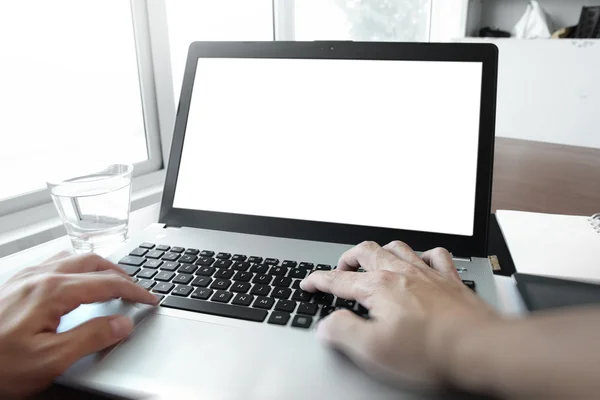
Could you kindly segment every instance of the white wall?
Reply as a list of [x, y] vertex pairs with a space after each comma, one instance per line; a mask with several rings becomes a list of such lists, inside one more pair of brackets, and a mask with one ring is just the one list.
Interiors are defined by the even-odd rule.
[[[600, 41], [566, 40], [523, 40], [502, 39], [489, 41], [498, 45], [500, 52], [497, 123], [497, 136], [596, 148], [600, 148]], [[488, 40], [466, 39], [463, 41], [486, 41]]]

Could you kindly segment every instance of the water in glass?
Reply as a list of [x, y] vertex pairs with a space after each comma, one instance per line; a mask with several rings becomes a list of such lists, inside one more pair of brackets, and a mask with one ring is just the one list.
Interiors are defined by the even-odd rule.
[[75, 250], [79, 252], [89, 252], [99, 248], [109, 246], [125, 240], [127, 235], [130, 203], [132, 165], [113, 164], [102, 170], [89, 174], [56, 182], [47, 182], [51, 195]]

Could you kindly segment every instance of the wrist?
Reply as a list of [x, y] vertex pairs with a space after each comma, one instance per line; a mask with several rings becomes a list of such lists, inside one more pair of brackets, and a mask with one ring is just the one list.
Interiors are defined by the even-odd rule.
[[438, 366], [438, 375], [441, 382], [451, 386], [474, 392], [494, 393], [496, 388], [494, 386], [497, 367], [492, 353], [492, 347], [498, 345], [496, 338], [503, 336], [500, 332], [506, 329], [510, 322], [494, 313], [487, 313], [477, 316], [453, 316], [451, 321], [440, 324], [436, 330], [440, 333], [432, 346], [435, 350], [434, 358], [434, 365]]

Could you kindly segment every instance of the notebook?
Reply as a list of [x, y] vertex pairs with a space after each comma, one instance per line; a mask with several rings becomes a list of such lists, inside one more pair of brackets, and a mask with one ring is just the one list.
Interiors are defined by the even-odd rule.
[[499, 210], [496, 214], [497, 219], [518, 272], [528, 274], [554, 277], [596, 283], [600, 283], [600, 214], [589, 217], [558, 215]]

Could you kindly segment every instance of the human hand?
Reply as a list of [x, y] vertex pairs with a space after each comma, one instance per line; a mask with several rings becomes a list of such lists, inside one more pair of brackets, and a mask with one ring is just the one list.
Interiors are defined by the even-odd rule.
[[21, 271], [0, 287], [0, 396], [24, 396], [40, 390], [51, 383], [54, 378], [60, 375], [72, 364], [85, 355], [99, 351], [116, 343], [128, 336], [133, 328], [132, 320], [123, 316], [112, 316], [93, 319], [67, 332], [57, 333], [61, 317], [82, 304], [106, 301], [116, 298], [149, 304], [157, 304], [156, 297], [133, 282], [121, 268], [95, 254], [60, 259], [62, 255], [44, 264]]
[[[476, 329], [480, 326], [498, 322], [501, 318], [462, 283], [449, 253], [444, 249], [436, 249], [426, 252], [421, 258], [407, 245], [397, 240], [383, 247], [371, 242], [365, 242], [344, 253], [339, 261], [337, 269], [329, 272], [321, 271], [314, 272], [301, 283], [301, 288], [311, 292], [320, 291], [332, 293], [342, 298], [357, 301], [369, 310], [370, 320], [364, 320], [348, 310], [337, 310], [318, 324], [317, 333], [324, 340], [345, 353], [366, 371], [393, 382], [402, 381], [416, 383], [439, 384], [445, 383], [453, 361], [453, 343], [466, 330]], [[366, 272], [354, 273], [361, 266]]]

